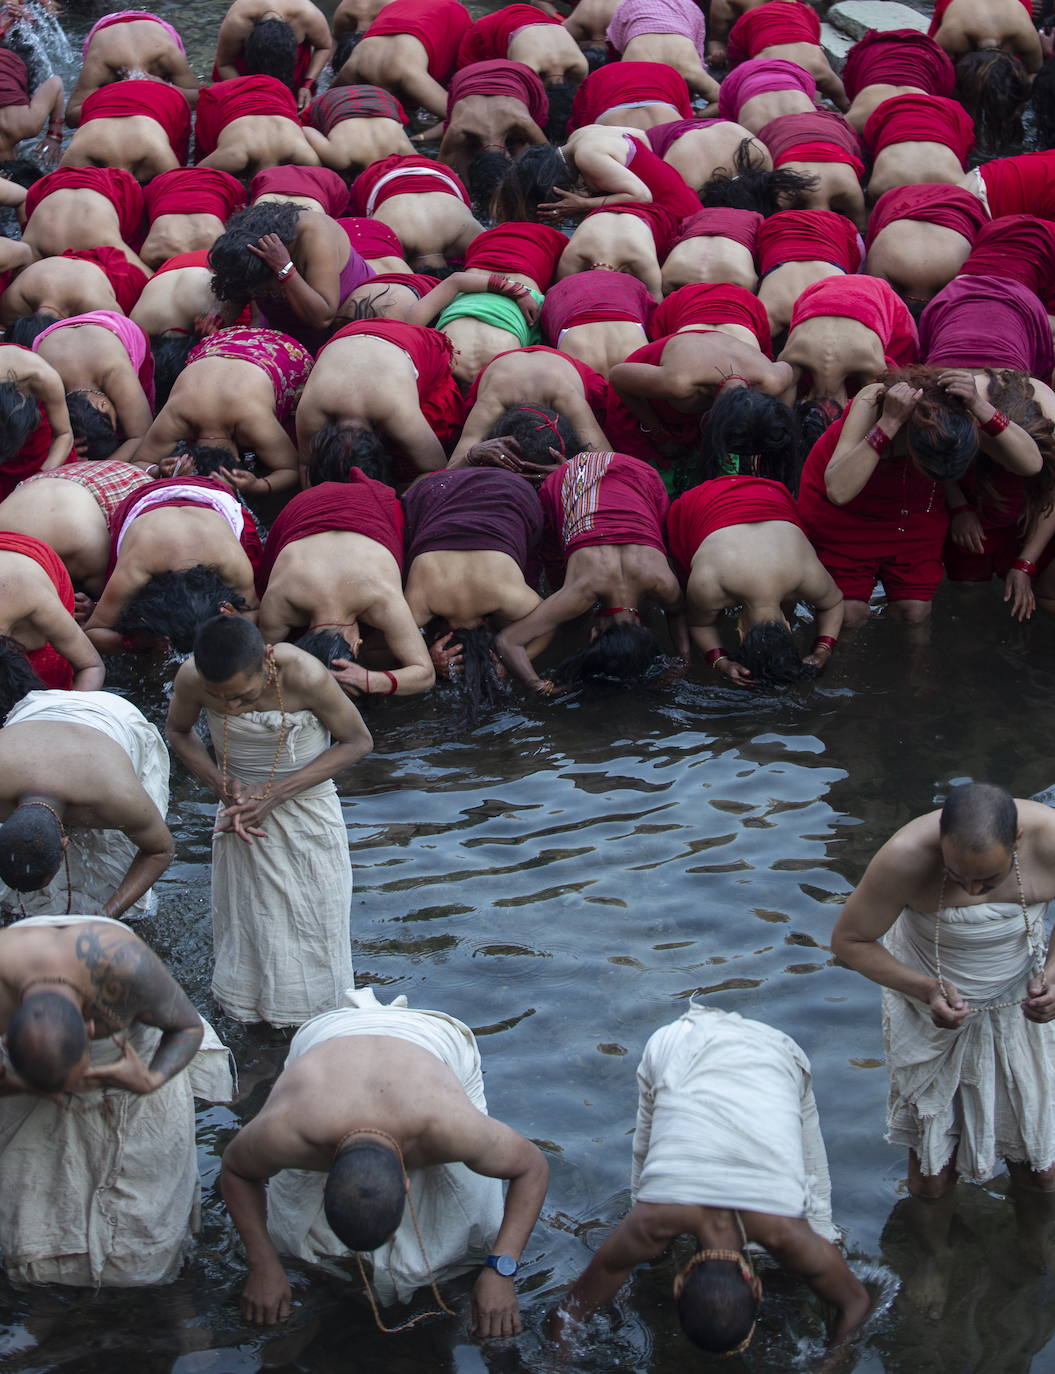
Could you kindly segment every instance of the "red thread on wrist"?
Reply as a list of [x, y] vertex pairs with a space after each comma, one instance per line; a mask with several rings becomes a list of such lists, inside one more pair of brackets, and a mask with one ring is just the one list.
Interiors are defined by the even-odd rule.
[[986, 434], [995, 437], [1004, 431], [1011, 422], [1010, 417], [999, 410], [995, 410], [993, 415], [978, 427]]
[[387, 695], [397, 694], [399, 685], [396, 677], [393, 672], [386, 670], [381, 670], [384, 675], [388, 678], [390, 685]]
[[1013, 570], [1021, 571], [1032, 578], [1036, 576], [1038, 570], [1037, 565], [1033, 562], [1023, 558], [1019, 558], [1013, 562], [1011, 566]]
[[865, 435], [865, 442], [879, 457], [883, 457], [893, 442], [892, 438], [877, 424]]

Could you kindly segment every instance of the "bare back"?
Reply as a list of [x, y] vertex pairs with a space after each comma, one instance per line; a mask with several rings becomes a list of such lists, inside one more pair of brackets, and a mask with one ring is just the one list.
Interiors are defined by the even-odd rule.
[[100, 592], [109, 554], [110, 538], [106, 517], [91, 492], [76, 482], [55, 477], [21, 485], [0, 504], [0, 529], [10, 530], [40, 539], [55, 551], [65, 564], [73, 582], [95, 596]]

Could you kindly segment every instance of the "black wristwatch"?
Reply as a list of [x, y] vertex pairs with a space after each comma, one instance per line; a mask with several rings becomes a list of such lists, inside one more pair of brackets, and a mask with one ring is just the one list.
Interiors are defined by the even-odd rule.
[[518, 1273], [519, 1267], [518, 1261], [508, 1255], [489, 1255], [485, 1261], [485, 1265], [494, 1269], [504, 1277], [514, 1277]]

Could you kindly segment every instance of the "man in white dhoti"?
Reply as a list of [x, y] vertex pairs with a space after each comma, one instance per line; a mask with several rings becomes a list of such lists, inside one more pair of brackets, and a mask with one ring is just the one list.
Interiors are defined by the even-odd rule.
[[8, 715], [0, 732], [0, 843], [0, 903], [28, 914], [90, 913], [113, 917], [123, 914], [144, 915], [151, 909], [153, 883], [168, 869], [175, 847], [165, 822], [169, 793], [169, 760], [161, 735], [131, 702], [105, 691], [34, 690], [25, 695]]
[[[285, 1066], [262, 1111], [227, 1145], [220, 1180], [225, 1201], [245, 1246], [250, 1273], [242, 1301], [246, 1318], [266, 1325], [289, 1316], [291, 1292], [278, 1253], [317, 1263], [372, 1251], [372, 1280], [380, 1303], [407, 1302], [417, 1287], [481, 1267], [473, 1289], [473, 1325], [479, 1336], [512, 1336], [521, 1330], [514, 1276], [545, 1196], [549, 1168], [539, 1148], [486, 1113], [479, 1051], [469, 1027], [442, 1012], [406, 1009], [405, 997], [382, 1006], [367, 989], [346, 992], [346, 1006], [313, 1019], [294, 1036]], [[501, 1179], [510, 1184], [503, 1204]]]
[[1055, 956], [1043, 930], [1046, 905], [1055, 895], [1055, 811], [1030, 800], [1017, 800], [999, 786], [973, 783], [953, 788], [943, 808], [909, 822], [881, 847], [846, 903], [833, 932], [832, 950], [843, 962], [883, 986], [883, 1020], [890, 1084], [887, 1140], [909, 1149], [909, 1189], [914, 1196], [934, 1199], [949, 1193], [958, 1177], [978, 1183], [991, 1178], [1003, 1157], [1016, 1183], [1055, 1193]]
[[[174, 753], [220, 800], [213, 840], [212, 899], [214, 950], [213, 995], [227, 1013], [239, 1021], [298, 1026], [316, 1013], [336, 1007], [353, 978], [350, 933], [352, 875], [345, 824], [333, 777], [357, 763], [372, 747], [372, 739], [357, 710], [319, 660], [289, 644], [266, 646], [256, 626], [241, 617], [222, 615], [206, 622], [196, 636], [193, 655], [176, 674], [166, 730]], [[202, 709], [206, 709], [216, 762], [194, 730]]]
[[178, 1274], [198, 1222], [199, 1187], [195, 1143], [193, 1093], [217, 1101], [229, 1100], [232, 1089], [227, 1052], [156, 955], [124, 924], [91, 915], [29, 917], [0, 932], [0, 1025], [6, 1054], [0, 1067], [0, 1254], [8, 1278], [14, 1283], [131, 1286], [168, 1282]]
[[800, 1276], [837, 1311], [831, 1343], [843, 1342], [866, 1318], [871, 1300], [832, 1242], [837, 1236], [831, 1217], [828, 1165], [812, 1089], [809, 1061], [794, 1040], [767, 1025], [716, 1009], [693, 1006], [686, 1014], [650, 1037], [638, 1069], [638, 1111], [633, 1150], [631, 1211], [604, 1243], [571, 1289], [556, 1317], [578, 1321], [611, 1301], [635, 1266], [655, 1258], [681, 1234], [693, 1236], [697, 1251], [675, 1280], [674, 1295], [682, 1328], [692, 1343], [711, 1353], [735, 1353], [750, 1344], [763, 1290], [745, 1251], [749, 1242], [763, 1246], [787, 1271]]

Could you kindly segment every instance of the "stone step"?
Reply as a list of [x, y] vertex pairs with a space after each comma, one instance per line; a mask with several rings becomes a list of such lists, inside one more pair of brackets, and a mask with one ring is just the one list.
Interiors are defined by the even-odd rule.
[[929, 18], [917, 10], [893, 0], [841, 0], [829, 9], [826, 17], [829, 24], [855, 41], [872, 28], [881, 32], [904, 28], [913, 28], [925, 33], [929, 25]]

